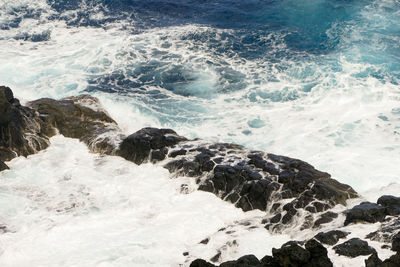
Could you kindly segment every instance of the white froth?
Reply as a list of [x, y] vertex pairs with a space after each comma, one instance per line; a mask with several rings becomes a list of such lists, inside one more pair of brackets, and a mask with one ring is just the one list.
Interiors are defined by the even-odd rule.
[[[49, 149], [27, 158], [17, 158], [8, 163], [11, 170], [0, 173], [1, 187], [0, 185], [1, 198], [0, 209], [2, 216], [1, 220], [11, 232], [2, 234], [0, 266], [177, 266], [185, 261], [183, 253], [209, 235], [237, 220], [253, 220], [263, 214], [259, 211], [245, 213], [210, 193], [197, 191], [187, 194], [180, 194], [181, 183], [194, 183], [188, 178], [176, 178], [171, 180], [166, 169], [147, 164], [139, 166], [118, 157], [104, 156], [89, 153], [85, 145], [76, 140], [57, 136], [51, 139], [52, 144]], [[239, 249], [230, 252], [226, 259], [238, 258], [244, 252], [253, 251], [248, 245], [251, 241], [259, 242], [265, 253], [258, 249], [259, 256], [270, 252], [271, 247], [282, 243], [285, 239], [274, 240], [265, 230], [249, 231], [244, 226], [236, 228], [242, 232], [238, 239]], [[208, 250], [198, 251], [198, 256], [215, 254], [214, 248], [207, 247]], [[232, 238], [228, 235], [219, 237], [222, 244]]]

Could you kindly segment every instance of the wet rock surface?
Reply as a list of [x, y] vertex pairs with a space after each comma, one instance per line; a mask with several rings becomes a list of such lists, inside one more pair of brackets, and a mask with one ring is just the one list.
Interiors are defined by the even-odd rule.
[[[304, 246], [299, 242], [295, 241], [291, 241], [284, 244], [278, 249], [274, 248], [272, 251], [272, 256], [267, 255], [260, 260], [253, 255], [247, 255], [233, 261], [228, 261], [220, 264], [219, 267], [275, 267], [298, 266], [304, 266], [313, 267], [324, 266], [328, 267], [333, 266], [327, 255], [327, 249], [317, 241], [313, 239], [307, 241]], [[191, 263], [190, 267], [203, 267], [216, 266], [203, 260], [197, 259]]]
[[[173, 130], [169, 129], [162, 129], [152, 128], [148, 127], [150, 128], [145, 128], [135, 133], [130, 135], [122, 141], [116, 154], [124, 158], [137, 164], [140, 164], [150, 159], [153, 162], [161, 161], [165, 159], [168, 152], [168, 148], [182, 141], [188, 140], [185, 138], [177, 135]], [[178, 153], [172, 155], [176, 156], [180, 154], [179, 150]]]
[[387, 259], [383, 261], [380, 259], [376, 253], [372, 254], [366, 261], [365, 259], [365, 266], [368, 267], [395, 267], [400, 266], [400, 252], [398, 247], [399, 237], [400, 239], [399, 234], [398, 235], [397, 233], [393, 239], [392, 246], [392, 250], [396, 250], [394, 251], [398, 252]]
[[5, 162], [0, 161], [0, 171], [2, 171], [10, 168], [4, 163]]
[[350, 233], [338, 230], [333, 230], [331, 231], [325, 232], [321, 232], [316, 235], [315, 238], [319, 241], [324, 244], [330, 245], [334, 245], [340, 240], [338, 239], [346, 238], [346, 236]]
[[[18, 99], [14, 98], [13, 93], [10, 88], [4, 86], [0, 86], [0, 161], [8, 161], [17, 156], [28, 156], [48, 147], [49, 143], [48, 137], [45, 130], [46, 126], [40, 119], [36, 111], [28, 107], [21, 106]], [[5, 165], [1, 164], [0, 168], [5, 169]]]
[[47, 98], [38, 99], [27, 104], [39, 113], [41, 119], [46, 126], [44, 130], [48, 136], [53, 136], [58, 132], [66, 137], [76, 138], [87, 144], [90, 149], [95, 152], [99, 152], [108, 154], [112, 154], [116, 147], [114, 140], [119, 138], [120, 133], [116, 123], [101, 106], [98, 99], [89, 95], [81, 95], [74, 97], [69, 97], [58, 100]]
[[244, 210], [248, 211], [256, 209], [268, 212], [271, 216], [264, 221], [267, 228], [277, 232], [298, 223], [295, 218], [302, 214], [313, 214], [303, 228], [317, 227], [336, 218], [337, 214], [330, 212], [320, 213], [328, 210], [338, 204], [345, 205], [347, 199], [357, 197], [357, 193], [349, 186], [332, 179], [328, 173], [319, 171], [309, 164], [300, 160], [257, 151], [250, 151], [239, 145], [224, 143], [211, 143], [200, 140], [189, 140], [170, 129], [145, 128], [124, 139], [117, 150], [116, 154], [137, 164], [148, 162], [155, 163], [159, 162], [175, 176], [182, 176], [193, 177], [198, 185], [199, 190], [210, 192]]
[[[30, 102], [26, 106], [22, 106], [18, 99], [14, 98], [13, 93], [10, 88], [4, 86], [0, 86], [0, 160], [4, 162], [18, 156], [28, 156], [48, 147], [49, 145], [49, 138], [55, 134], [60, 133], [67, 137], [76, 138], [86, 143], [92, 151], [110, 154], [117, 147], [113, 142], [117, 139], [119, 129], [114, 121], [101, 106], [98, 99], [89, 95], [82, 95], [74, 97], [70, 97], [59, 100], [45, 98]], [[1, 164], [0, 168], [5, 169], [4, 164]]]
[[384, 207], [385, 207], [385, 211], [386, 215], [394, 216], [399, 215], [400, 215], [400, 197], [398, 197], [387, 195], [383, 195], [385, 196], [381, 196], [377, 201], [377, 205], [378, 204]]
[[367, 241], [362, 240], [358, 238], [353, 238], [345, 242], [335, 246], [333, 248], [337, 254], [342, 255], [353, 258], [358, 256], [365, 255], [369, 255], [376, 252], [373, 248], [369, 246]]
[[[172, 176], [180, 176], [193, 177], [200, 190], [210, 192], [246, 211], [257, 209], [266, 212], [262, 225], [271, 232], [280, 232], [286, 229], [295, 229], [300, 230], [322, 228], [338, 219], [340, 212], [332, 211], [333, 207], [340, 204], [345, 206], [348, 199], [358, 197], [357, 193], [349, 186], [332, 179], [328, 173], [322, 172], [305, 162], [297, 159], [256, 151], [251, 151], [242, 146], [225, 143], [211, 143], [197, 139], [191, 140], [181, 136], [171, 129], [145, 128], [126, 137], [122, 134], [116, 123], [101, 106], [98, 99], [88, 95], [64, 98], [60, 100], [45, 98], [30, 102], [23, 107], [14, 96], [10, 88], [2, 86], [0, 90], [0, 171], [9, 168], [4, 162], [18, 156], [27, 156], [48, 147], [50, 137], [58, 133], [67, 137], [76, 138], [87, 144], [91, 151], [120, 156], [137, 164], [148, 162], [159, 164], [169, 170]], [[369, 266], [399, 266], [400, 258], [399, 254], [400, 244], [399, 238], [400, 224], [398, 216], [400, 212], [400, 198], [393, 196], [382, 196], [376, 203], [364, 202], [347, 211], [344, 225], [359, 223], [380, 223], [378, 229], [367, 236], [371, 240], [390, 243], [393, 251], [398, 253], [382, 262], [376, 252], [365, 240], [354, 238], [337, 245], [340, 239], [344, 239], [349, 234], [345, 231], [335, 230], [318, 233], [315, 238], [304, 242], [292, 241], [273, 251], [273, 255], [258, 259], [252, 255], [246, 255], [235, 261], [225, 262], [219, 266], [333, 266], [327, 255], [327, 250], [321, 243], [332, 247], [338, 254], [350, 257], [372, 254], [365, 263]], [[203, 260], [195, 260], [190, 266], [216, 266]], [[221, 258], [221, 251], [210, 260], [218, 263]], [[206, 238], [200, 243], [206, 245], [210, 239]], [[227, 228], [226, 234], [232, 232]]]
[[347, 225], [351, 223], [365, 222], [372, 223], [383, 221], [386, 215], [385, 208], [382, 206], [374, 203], [368, 202], [364, 202], [354, 207], [347, 212], [346, 219], [344, 224]]
[[295, 218], [304, 213], [313, 214], [302, 228], [308, 228], [329, 222], [338, 216], [333, 213], [318, 214], [338, 204], [345, 204], [346, 200], [358, 196], [352, 188], [331, 178], [329, 174], [318, 170], [306, 162], [297, 159], [256, 151], [250, 151], [239, 145], [224, 143], [211, 143], [200, 140], [189, 140], [170, 129], [144, 128], [126, 137], [122, 135], [116, 123], [101, 106], [97, 98], [87, 95], [65, 98], [58, 100], [43, 98], [28, 103], [29, 108], [21, 106], [9, 88], [2, 87], [0, 107], [3, 111], [0, 118], [1, 134], [0, 160], [5, 161], [20, 155], [26, 156], [47, 147], [49, 143], [48, 138], [59, 132], [67, 137], [76, 138], [87, 144], [91, 151], [118, 155], [137, 164], [148, 162], [156, 163], [161, 162], [172, 174], [193, 177], [201, 190], [210, 192], [246, 211], [257, 209], [268, 212], [272, 219], [265, 221], [266, 227], [275, 232], [298, 223]]

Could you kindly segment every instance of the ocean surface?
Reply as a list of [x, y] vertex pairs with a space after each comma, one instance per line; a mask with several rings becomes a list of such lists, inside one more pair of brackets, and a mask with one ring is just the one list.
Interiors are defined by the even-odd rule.
[[[332, 175], [335, 179], [352, 186], [367, 199], [374, 201], [383, 193], [399, 193], [400, 184], [400, 0], [278, 0], [214, 1], [150, 0], [0, 0], [0, 84], [9, 86], [22, 102], [44, 97], [60, 98], [85, 93], [98, 97], [106, 109], [128, 135], [146, 126], [171, 128], [187, 137], [241, 144], [249, 148], [299, 158]], [[136, 166], [121, 159], [90, 154], [82, 143], [59, 136], [52, 139], [52, 146], [47, 150], [27, 158], [18, 158], [8, 163], [12, 170], [0, 174], [0, 221], [12, 226], [14, 232], [0, 235], [0, 266], [178, 266], [185, 263], [184, 251], [189, 250], [197, 256], [210, 257], [226, 240], [222, 237], [208, 251], [198, 247], [198, 241], [239, 220], [257, 221], [262, 214], [256, 212], [244, 213], [210, 194], [193, 190], [188, 194], [180, 194], [179, 187], [187, 178], [170, 179], [163, 167], [150, 165]], [[225, 253], [223, 260], [233, 259], [246, 253], [262, 256], [289, 239], [289, 235], [272, 236], [264, 229], [242, 232], [237, 238], [239, 245]]]

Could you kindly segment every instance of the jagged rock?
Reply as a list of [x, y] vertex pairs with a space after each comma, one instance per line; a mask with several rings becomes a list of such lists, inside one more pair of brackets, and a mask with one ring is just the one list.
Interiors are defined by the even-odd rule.
[[325, 224], [331, 222], [336, 218], [338, 217], [338, 214], [333, 212], [328, 211], [320, 216], [320, 218], [315, 221], [313, 227], [318, 227], [322, 224]]
[[[353, 189], [332, 179], [329, 174], [317, 170], [311, 165], [300, 160], [256, 151], [248, 151], [243, 146], [221, 143], [212, 144], [198, 140], [188, 140], [178, 139], [170, 144], [164, 144], [163, 147], [168, 147], [172, 152], [163, 154], [161, 158], [165, 157], [165, 166], [172, 174], [193, 177], [197, 177], [196, 181], [199, 185], [199, 190], [211, 192], [235, 205], [245, 211], [256, 209], [264, 211], [272, 201], [274, 205], [281, 199], [293, 198], [291, 202], [280, 208], [270, 209], [272, 221], [265, 220], [266, 223], [278, 225], [273, 227], [274, 231], [290, 226], [296, 220], [292, 219], [298, 214], [298, 209], [304, 209], [304, 212], [313, 213], [329, 209], [338, 204], [345, 204], [346, 199], [359, 196]], [[132, 156], [129, 152], [125, 157], [133, 156], [130, 160], [140, 163], [147, 159], [151, 148], [141, 133], [138, 141], [135, 133], [130, 143], [140, 147], [139, 151], [145, 151], [141, 154]], [[333, 213], [324, 213], [319, 219], [316, 226], [333, 220], [338, 215]], [[162, 132], [168, 129], [151, 129], [157, 132], [157, 138], [168, 135]], [[313, 226], [313, 216], [310, 222], [302, 227], [308, 228]], [[176, 138], [180, 137], [170, 129], [169, 134]], [[125, 140], [121, 146], [121, 151], [124, 145]], [[309, 205], [314, 205], [312, 209]]]
[[392, 243], [392, 249], [393, 251], [400, 252], [400, 232], [398, 233], [393, 236]]
[[260, 259], [261, 265], [260, 267], [279, 267], [281, 266], [280, 262], [276, 259], [274, 257], [270, 256], [266, 255], [268, 256], [264, 256], [261, 260]]
[[283, 266], [300, 266], [305, 264], [309, 262], [311, 257], [310, 252], [303, 248], [298, 244], [299, 243], [294, 241], [290, 241], [286, 243], [279, 249], [277, 249], [273, 248], [272, 251], [273, 257], [277, 259]]
[[329, 267], [334, 266], [328, 257], [328, 253], [326, 248], [317, 241], [314, 239], [310, 239], [312, 240], [307, 241], [305, 245], [306, 251], [307, 249], [310, 253], [310, 260], [307, 266], [314, 267], [324, 266], [325, 267]]
[[385, 212], [385, 208], [379, 205], [373, 203], [367, 202], [362, 202], [362, 203], [354, 207], [348, 211], [346, 215], [346, 219], [343, 225], [347, 225], [351, 223], [366, 222], [373, 223], [381, 221], [383, 221], [386, 215]]
[[235, 261], [231, 261], [225, 262], [220, 264], [219, 267], [250, 267], [259, 266], [260, 262], [254, 255], [246, 255], [239, 258], [239, 259]]
[[[118, 155], [138, 164], [148, 161], [155, 163], [161, 161], [170, 172], [176, 175], [183, 175], [195, 178], [200, 190], [211, 192], [223, 199], [246, 211], [257, 209], [265, 211], [269, 206], [290, 198], [292, 202], [276, 206], [269, 215], [274, 231], [278, 231], [295, 223], [294, 217], [303, 214], [310, 220], [302, 228], [312, 227], [315, 218], [306, 214], [329, 209], [337, 204], [345, 204], [346, 199], [359, 196], [350, 186], [342, 184], [331, 178], [329, 174], [317, 170], [309, 164], [300, 160], [273, 154], [268, 154], [258, 151], [250, 151], [239, 145], [224, 143], [211, 143], [200, 140], [189, 140], [170, 129], [145, 128], [125, 138], [121, 134], [115, 122], [100, 105], [98, 99], [88, 95], [64, 98], [60, 100], [45, 98], [28, 103], [29, 107], [22, 107], [12, 94], [9, 88], [1, 87], [0, 98], [0, 128], [0, 161], [6, 161], [18, 155], [28, 155], [48, 146], [48, 138], [58, 132], [67, 137], [76, 138], [86, 143], [91, 151]], [[316, 224], [322, 223], [333, 218], [325, 213]], [[118, 147], [114, 141], [123, 140]]]
[[400, 197], [398, 197], [387, 195], [383, 195], [385, 196], [381, 196], [377, 201], [377, 204], [379, 204], [385, 207], [386, 209], [386, 214], [389, 215], [393, 216], [400, 215]]
[[190, 265], [190, 267], [216, 267], [216, 266], [210, 263], [205, 261], [206, 260], [199, 259], [197, 259], [193, 261]]
[[375, 249], [369, 246], [367, 241], [362, 240], [358, 238], [353, 238], [345, 242], [335, 246], [333, 248], [337, 254], [346, 256], [354, 258], [355, 257], [362, 255], [368, 255], [374, 253], [376, 253]]
[[5, 162], [0, 161], [0, 171], [2, 171], [10, 168], [4, 163]]
[[383, 261], [383, 266], [381, 267], [396, 267], [400, 266], [400, 254], [399, 252], [397, 253], [396, 254], [391, 256], [390, 258]]
[[152, 128], [148, 127], [140, 130], [124, 139], [120, 145], [117, 155], [118, 155], [137, 164], [141, 164], [142, 163], [149, 158], [151, 150], [163, 151], [164, 158], [168, 150], [165, 149], [187, 139], [183, 137], [177, 135], [173, 130], [169, 129], [162, 129]]
[[400, 232], [400, 221], [398, 217], [394, 217], [388, 216], [390, 217], [386, 217], [384, 221], [380, 223], [378, 230], [368, 234], [366, 237], [374, 241], [382, 242], [387, 243], [391, 243], [393, 239], [393, 237], [396, 233]]
[[67, 137], [76, 138], [87, 144], [90, 149], [95, 152], [100, 152], [110, 154], [116, 149], [112, 139], [118, 137], [119, 133], [116, 123], [101, 106], [98, 99], [89, 95], [78, 95], [80, 96], [64, 98], [60, 100], [56, 100], [48, 98], [44, 98], [27, 103], [28, 105], [39, 112], [41, 119], [46, 126], [44, 130], [47, 136], [52, 136], [58, 132]]
[[[302, 242], [294, 241], [290, 241], [282, 245], [280, 249], [273, 248], [272, 252], [274, 256], [264, 256], [260, 261], [253, 255], [247, 255], [233, 261], [228, 261], [220, 264], [220, 267], [298, 267], [302, 266], [313, 267], [329, 267], [333, 266], [332, 263], [328, 257], [328, 253], [326, 248], [313, 238], [305, 243], [305, 248], [301, 246]], [[204, 260], [197, 260], [191, 263], [200, 263], [205, 264]], [[207, 265], [200, 265], [205, 266]]]
[[383, 263], [382, 260], [380, 260], [377, 254], [378, 253], [373, 253], [372, 255], [368, 257], [369, 258], [365, 260], [365, 267], [383, 267]]
[[330, 245], [334, 245], [340, 240], [338, 239], [344, 238], [349, 234], [348, 232], [344, 232], [339, 230], [333, 230], [331, 231], [325, 232], [321, 232], [316, 235], [315, 238], [322, 243]]
[[10, 88], [4, 86], [0, 86], [0, 161], [8, 161], [17, 156], [27, 156], [48, 147], [49, 141], [44, 130], [45, 126], [40, 119], [36, 112], [30, 108], [21, 106], [18, 99], [14, 98], [13, 94]]

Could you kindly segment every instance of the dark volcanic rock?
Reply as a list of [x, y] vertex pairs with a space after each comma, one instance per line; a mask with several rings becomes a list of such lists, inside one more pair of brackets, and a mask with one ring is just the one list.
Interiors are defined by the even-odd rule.
[[185, 138], [177, 135], [173, 130], [169, 129], [145, 128], [133, 134], [124, 139], [119, 148], [116, 154], [137, 164], [141, 164], [148, 159], [151, 151], [154, 150], [159, 150], [173, 146], [182, 141], [188, 140]]
[[338, 239], [344, 238], [349, 234], [348, 232], [344, 232], [339, 230], [331, 230], [333, 231], [325, 232], [321, 232], [316, 235], [315, 238], [322, 243], [330, 245], [334, 245], [340, 240]]
[[311, 257], [310, 252], [300, 246], [297, 242], [293, 241], [291, 241], [286, 243], [279, 249], [277, 249], [273, 248], [272, 251], [273, 257], [277, 259], [283, 266], [300, 266], [305, 264], [309, 262]]
[[4, 163], [5, 162], [0, 161], [0, 171], [2, 171], [10, 168]]
[[325, 224], [331, 222], [336, 218], [338, 217], [338, 214], [333, 212], [328, 211], [328, 212], [322, 214], [319, 219], [318, 219], [314, 222], [314, 226], [312, 227], [318, 227], [322, 224]]
[[225, 262], [220, 264], [219, 267], [253, 267], [258, 266], [260, 265], [260, 261], [253, 255], [247, 255], [243, 256], [235, 261], [231, 261]]
[[75, 97], [70, 97], [59, 100], [44, 98], [30, 102], [28, 105], [39, 112], [40, 116], [46, 127], [43, 129], [47, 136], [55, 135], [57, 131], [66, 137], [76, 138], [87, 144], [90, 149], [95, 152], [100, 152], [110, 154], [115, 150], [115, 146], [109, 136], [118, 137], [118, 128], [115, 122], [101, 106], [98, 99], [89, 95], [80, 95]]
[[398, 252], [400, 252], [400, 232], [398, 233], [397, 234], [393, 236], [392, 243], [392, 250]]
[[381, 196], [377, 201], [377, 203], [385, 207], [386, 209], [386, 214], [389, 215], [393, 216], [400, 215], [400, 197], [398, 197], [387, 195], [383, 195], [385, 196]]
[[18, 99], [14, 98], [11, 88], [0, 86], [0, 161], [8, 161], [17, 156], [27, 156], [48, 147], [49, 143], [45, 130], [45, 124], [40, 119], [36, 112], [30, 108], [21, 106]]
[[358, 238], [353, 238], [345, 242], [335, 246], [333, 248], [337, 254], [346, 256], [354, 258], [355, 257], [362, 255], [368, 255], [376, 252], [373, 248], [369, 246], [367, 242]]
[[[165, 168], [175, 175], [182, 175], [195, 178], [200, 190], [211, 192], [245, 211], [257, 209], [264, 211], [268, 208], [271, 227], [275, 232], [299, 222], [294, 218], [302, 213], [307, 219], [307, 223], [302, 225], [302, 229], [328, 222], [335, 218], [336, 214], [328, 212], [321, 215], [312, 216], [309, 214], [325, 211], [338, 204], [345, 204], [347, 199], [359, 196], [352, 188], [331, 178], [329, 174], [315, 169], [312, 165], [297, 159], [255, 151], [250, 151], [239, 145], [224, 143], [212, 143], [199, 140], [189, 140], [170, 129], [144, 128], [124, 138], [115, 122], [100, 105], [98, 99], [88, 95], [64, 98], [60, 100], [45, 98], [28, 103], [29, 107], [24, 107], [14, 98], [9, 88], [1, 87], [0, 94], [0, 160], [4, 162], [16, 156], [31, 154], [48, 146], [48, 138], [58, 132], [67, 137], [76, 138], [86, 143], [91, 151], [118, 155], [137, 164], [149, 161], [154, 163], [162, 161]], [[119, 146], [114, 145], [122, 140]]]
[[[305, 249], [300, 242], [295, 241], [291, 241], [284, 244], [279, 249], [273, 248], [273, 256], [264, 256], [260, 261], [253, 255], [247, 255], [233, 261], [228, 261], [220, 264], [220, 267], [298, 267], [302, 266], [306, 267], [329, 267], [333, 266], [332, 263], [328, 257], [328, 253], [326, 248], [313, 238], [305, 243]], [[206, 262], [198, 259], [191, 264], [200, 263], [205, 264]], [[192, 265], [195, 266], [208, 266], [206, 265]]]
[[[299, 214], [298, 209], [303, 209], [303, 213], [313, 213], [327, 210], [338, 204], [345, 204], [346, 200], [358, 196], [356, 192], [350, 187], [330, 178], [329, 174], [317, 170], [309, 164], [300, 160], [256, 151], [248, 151], [244, 147], [232, 144], [218, 143], [212, 144], [199, 140], [190, 140], [182, 139], [171, 130], [163, 129], [152, 129], [159, 140], [168, 135], [173, 136], [172, 142], [161, 146], [170, 148], [170, 152], [166, 157], [164, 166], [172, 173], [196, 178], [200, 190], [211, 192], [225, 200], [229, 201], [245, 211], [256, 209], [264, 211], [270, 204], [276, 208], [269, 209], [271, 221], [265, 220], [274, 232], [293, 224], [296, 220], [292, 219]], [[135, 162], [140, 163], [147, 159], [149, 153], [153, 149], [150, 144], [151, 136], [146, 139], [147, 134], [137, 133], [124, 140], [120, 150], [131, 150], [135, 147], [136, 153], [118, 153]], [[338, 215], [330, 212], [314, 217], [318, 221], [315, 226], [332, 221]], [[309, 217], [310, 222], [303, 225], [303, 229], [314, 226], [313, 216]], [[280, 207], [279, 200], [293, 198], [290, 203]], [[124, 149], [125, 146], [131, 146], [131, 148]], [[125, 143], [130, 138], [130, 142]]]
[[369, 258], [365, 260], [365, 267], [383, 267], [382, 261], [379, 258], [377, 254], [378, 253], [373, 253], [372, 255], [368, 257]]
[[328, 267], [334, 266], [328, 257], [328, 253], [326, 248], [317, 241], [314, 239], [310, 239], [312, 240], [307, 241], [305, 245], [305, 247], [310, 253], [310, 260], [308, 264], [308, 266], [313, 267], [317, 267], [321, 266]]
[[364, 202], [349, 210], [346, 215], [346, 219], [343, 225], [347, 225], [351, 223], [365, 222], [374, 223], [379, 221], [383, 221], [386, 215], [385, 212], [385, 208], [379, 205], [372, 203], [368, 202]]
[[395, 234], [399, 232], [400, 232], [400, 222], [399, 217], [393, 217], [389, 216], [388, 218], [387, 216], [383, 222], [382, 221], [377, 231], [375, 231], [367, 235], [366, 238], [368, 238], [374, 241], [377, 241], [387, 243], [391, 243]]
[[193, 261], [190, 265], [190, 267], [216, 267], [216, 266], [201, 259], [197, 259]]

